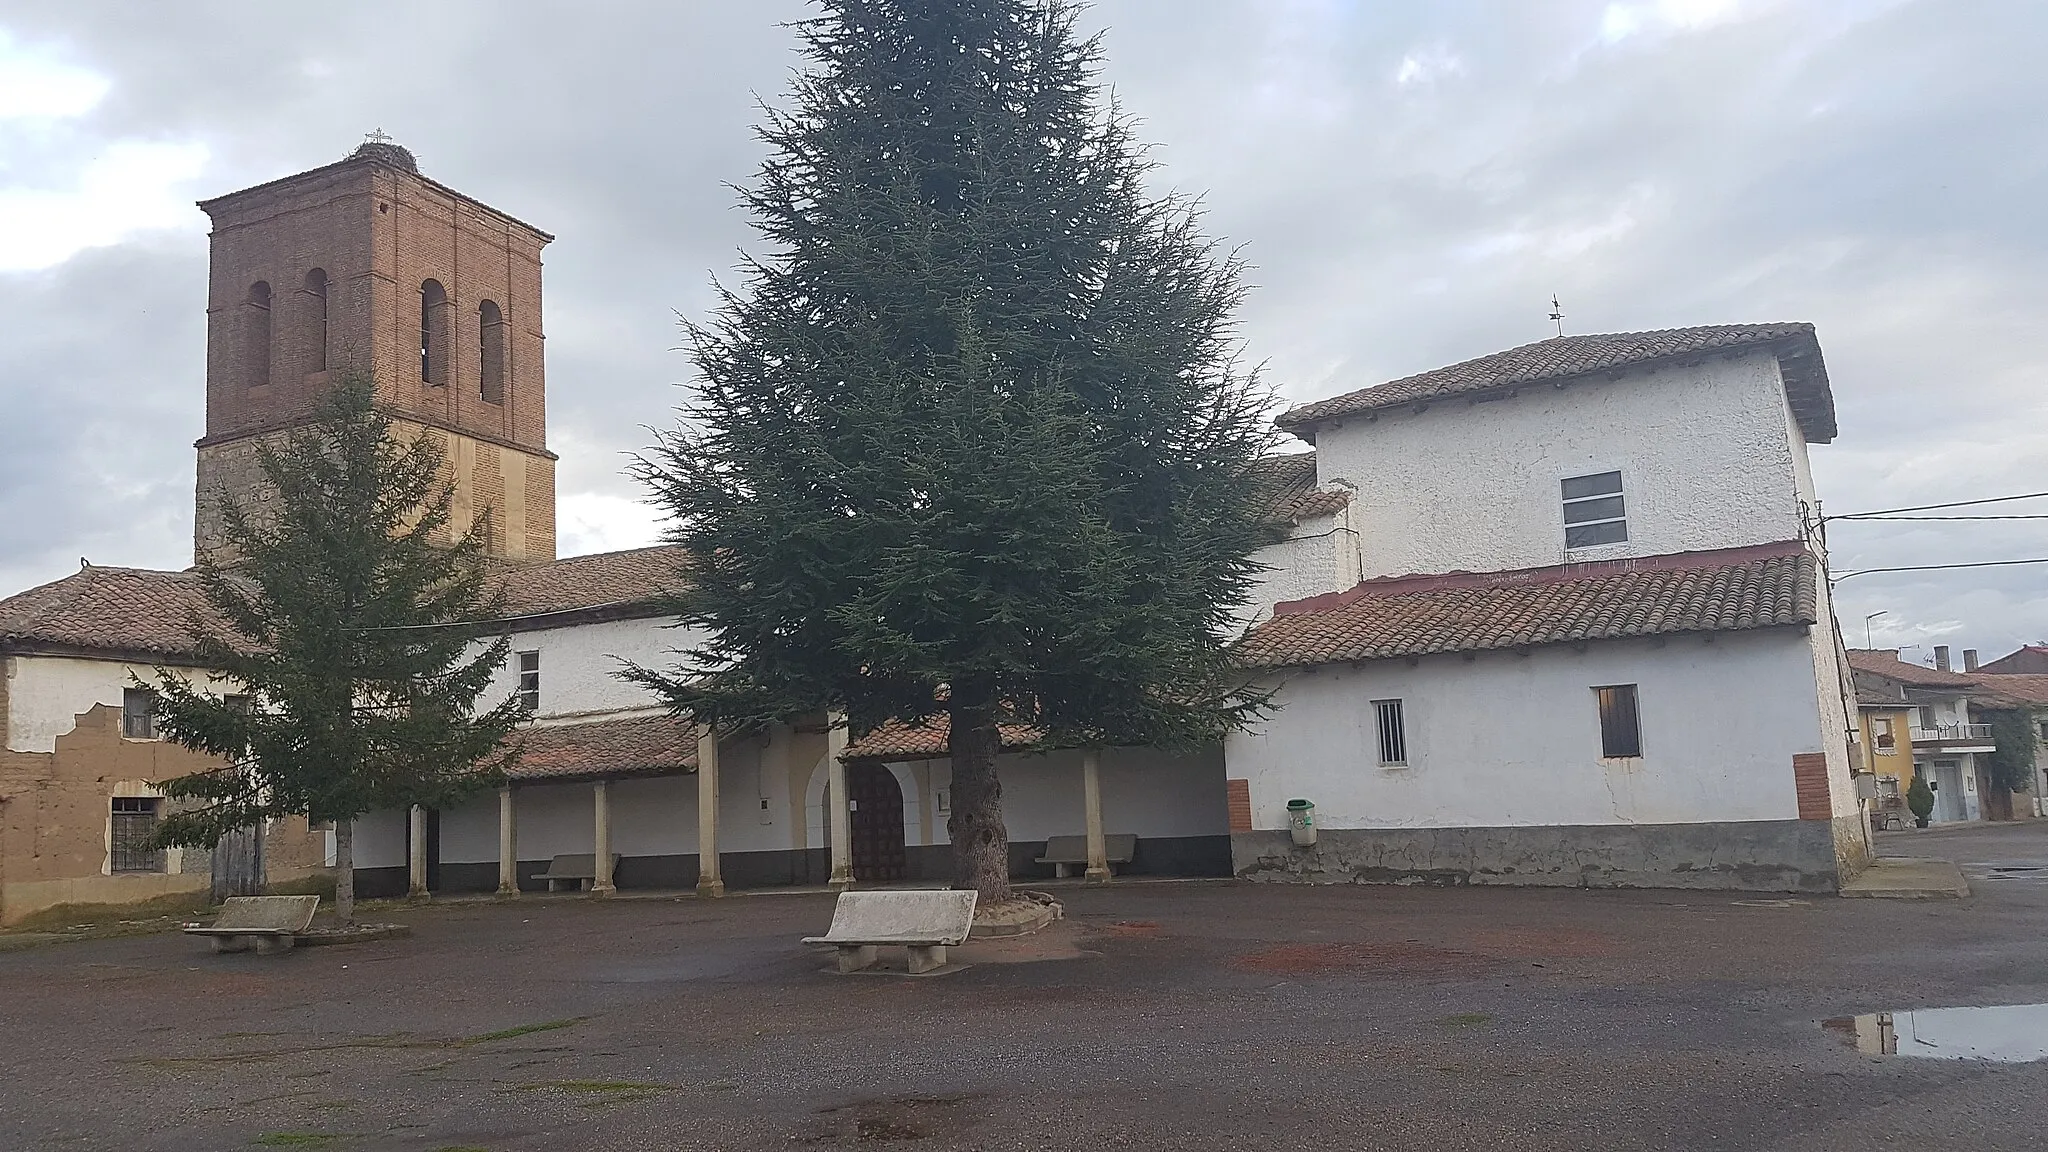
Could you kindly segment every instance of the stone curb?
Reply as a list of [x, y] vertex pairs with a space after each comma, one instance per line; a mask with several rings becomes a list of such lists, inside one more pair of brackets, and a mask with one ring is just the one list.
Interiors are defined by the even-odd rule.
[[1959, 867], [1950, 861], [1932, 858], [1880, 857], [1865, 871], [1842, 885], [1838, 894], [1844, 898], [1907, 899], [1951, 899], [1968, 898], [1972, 893]]

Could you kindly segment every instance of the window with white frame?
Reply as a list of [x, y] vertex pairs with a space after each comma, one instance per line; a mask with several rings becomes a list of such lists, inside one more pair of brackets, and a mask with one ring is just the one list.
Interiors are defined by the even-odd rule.
[[540, 700], [540, 653], [536, 650], [517, 653], [518, 681], [518, 699], [520, 704], [529, 714], [538, 712]]
[[1401, 699], [1372, 700], [1376, 724], [1378, 763], [1382, 766], [1404, 766], [1407, 762], [1407, 750], [1403, 709]]
[[1621, 472], [1613, 471], [1564, 479], [1561, 483], [1565, 545], [1568, 550], [1627, 541], [1628, 534]]

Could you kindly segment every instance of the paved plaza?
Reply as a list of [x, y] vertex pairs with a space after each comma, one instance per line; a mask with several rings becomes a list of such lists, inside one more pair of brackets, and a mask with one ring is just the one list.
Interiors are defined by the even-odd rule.
[[2048, 1066], [1862, 1056], [1820, 1020], [1897, 1008], [2048, 1002], [2048, 824], [1890, 835], [1886, 853], [1957, 860], [1974, 893], [1962, 900], [1787, 899], [1709, 892], [1280, 887], [1220, 881], [1061, 888], [1069, 919], [1034, 938], [955, 950], [961, 969], [933, 977], [827, 975], [830, 956], [796, 944], [830, 920], [829, 895], [757, 894], [716, 901], [544, 898], [392, 909], [412, 937], [279, 955], [213, 955], [197, 940], [166, 934], [43, 945], [0, 954], [0, 1149], [219, 1149], [255, 1147], [422, 1150], [953, 1148], [1820, 1149], [2039, 1149], [2048, 1127]]

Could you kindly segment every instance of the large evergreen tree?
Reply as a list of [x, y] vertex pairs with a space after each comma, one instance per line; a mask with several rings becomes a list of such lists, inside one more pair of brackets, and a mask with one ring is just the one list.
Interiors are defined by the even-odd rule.
[[478, 703], [508, 651], [506, 637], [473, 648], [482, 621], [502, 614], [497, 594], [488, 591], [479, 526], [449, 542], [452, 487], [443, 477], [443, 445], [428, 434], [401, 445], [374, 404], [370, 380], [350, 374], [325, 401], [314, 421], [258, 454], [263, 478], [274, 496], [265, 515], [222, 494], [225, 537], [237, 559], [228, 567], [201, 564], [200, 575], [213, 616], [192, 621], [199, 659], [216, 674], [203, 685], [162, 669], [156, 674], [161, 730], [168, 740], [223, 759], [223, 767], [167, 781], [166, 795], [192, 803], [163, 820], [160, 842], [210, 846], [227, 833], [285, 814], [336, 823], [337, 910], [345, 924], [353, 918], [352, 818], [377, 808], [447, 805], [500, 778], [504, 740], [524, 716], [513, 696], [479, 713]]
[[1238, 362], [1232, 315], [1242, 296], [1241, 264], [1202, 235], [1190, 202], [1146, 196], [1144, 150], [1098, 85], [1099, 41], [1076, 36], [1076, 6], [1063, 0], [823, 0], [824, 15], [796, 25], [811, 67], [797, 77], [788, 111], [768, 111], [760, 133], [771, 153], [743, 200], [766, 243], [708, 325], [685, 324], [700, 380], [679, 425], [640, 466], [688, 558], [677, 614], [714, 635], [678, 669], [634, 673], [697, 718], [741, 724], [823, 708], [844, 710], [853, 729], [945, 716], [950, 724], [956, 881], [996, 905], [1010, 897], [996, 760], [999, 722], [1036, 728], [1048, 743], [1189, 744], [1218, 738], [1254, 701], [1233, 685], [1225, 638], [1255, 571], [1254, 463], [1270, 445], [1266, 392]]

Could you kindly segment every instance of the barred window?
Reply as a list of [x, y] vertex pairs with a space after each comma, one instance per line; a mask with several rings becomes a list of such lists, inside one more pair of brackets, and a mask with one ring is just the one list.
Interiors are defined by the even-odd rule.
[[1642, 756], [1637, 686], [1630, 684], [1596, 687], [1603, 758], [1632, 758]]
[[1383, 766], [1398, 766], [1407, 764], [1407, 752], [1402, 701], [1398, 699], [1372, 701], [1376, 720], [1378, 755], [1378, 763]]
[[130, 687], [124, 690], [122, 720], [122, 735], [128, 739], [156, 739], [155, 714], [158, 694], [150, 689]]
[[111, 868], [113, 872], [163, 872], [165, 867], [165, 852], [149, 845], [157, 829], [161, 800], [153, 797], [113, 797], [111, 801]]
[[1621, 472], [1614, 471], [1565, 479], [1561, 482], [1566, 549], [1574, 549], [1627, 541], [1628, 537]]
[[540, 696], [540, 654], [537, 650], [517, 653], [518, 667], [518, 697], [520, 705], [529, 713], [539, 712]]

